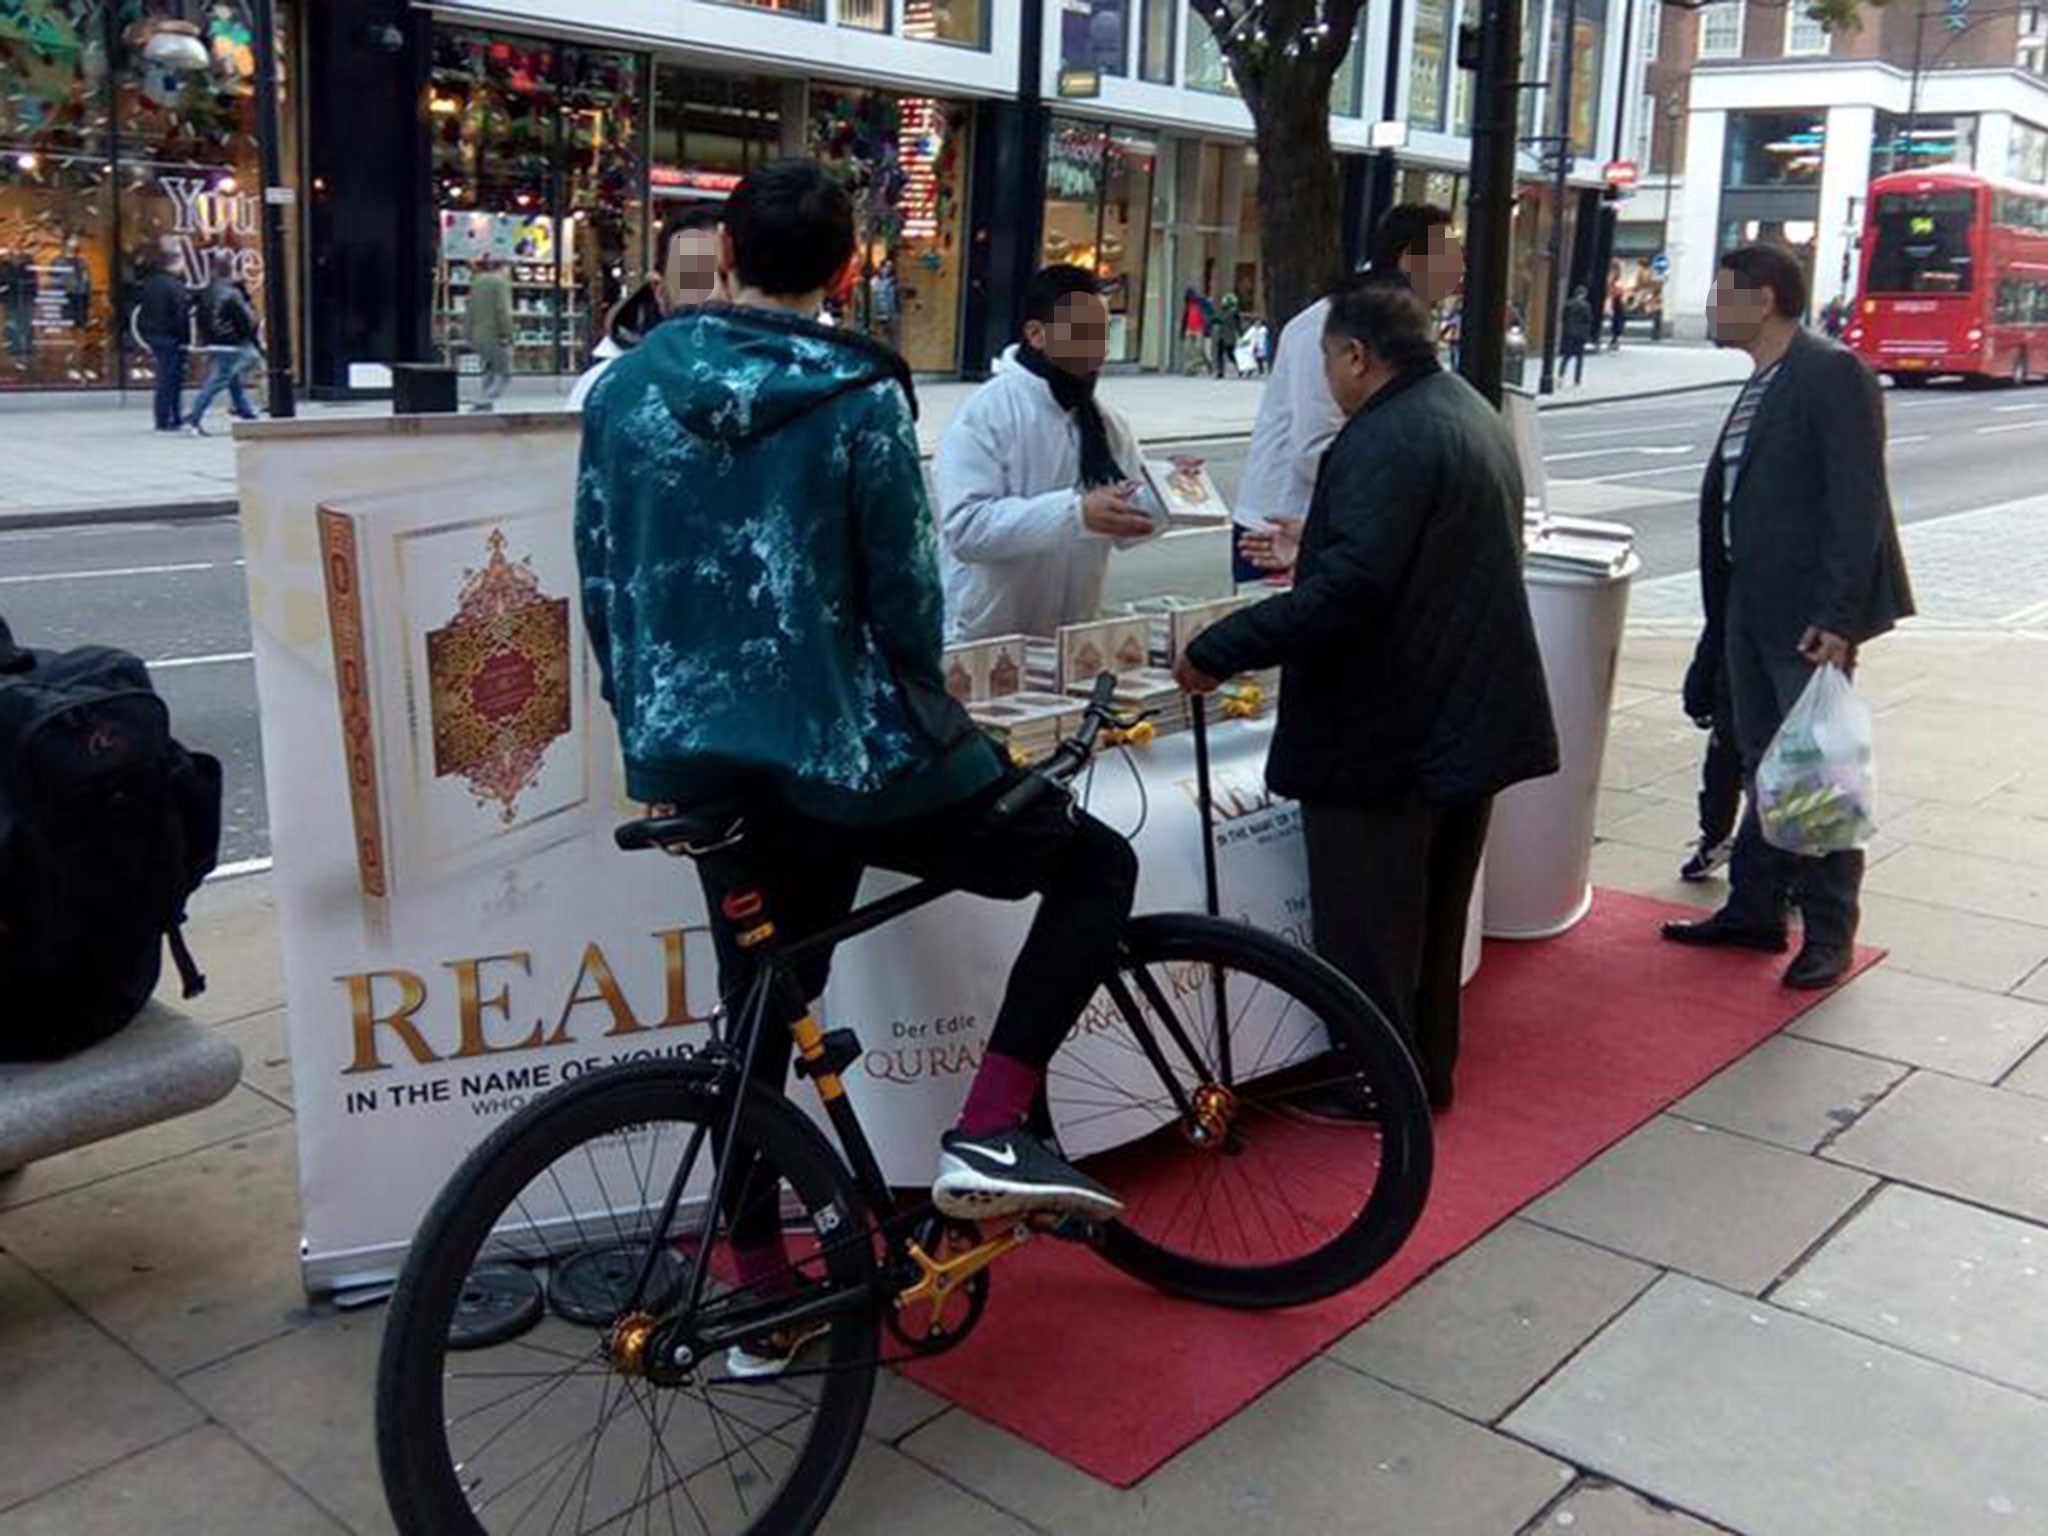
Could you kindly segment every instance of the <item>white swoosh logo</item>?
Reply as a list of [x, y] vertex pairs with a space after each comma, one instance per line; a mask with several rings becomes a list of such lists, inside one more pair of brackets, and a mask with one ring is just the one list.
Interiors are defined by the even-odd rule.
[[1019, 1160], [1018, 1153], [1014, 1147], [1006, 1147], [1001, 1152], [985, 1147], [976, 1147], [974, 1152], [988, 1161], [1003, 1167], [1015, 1167]]

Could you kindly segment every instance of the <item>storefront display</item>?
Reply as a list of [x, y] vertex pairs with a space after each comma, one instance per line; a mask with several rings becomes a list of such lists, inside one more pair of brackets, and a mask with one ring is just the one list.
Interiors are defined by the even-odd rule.
[[855, 201], [859, 260], [852, 288], [835, 300], [842, 321], [898, 349], [915, 371], [950, 372], [959, 365], [963, 253], [961, 242], [971, 117], [963, 105], [931, 98], [813, 87], [809, 97], [808, 135], [810, 151], [844, 177]]
[[[248, 286], [262, 313], [263, 268], [251, 28], [245, 0], [80, 0], [76, 3], [0, 5], [0, 304], [6, 342], [0, 350], [0, 390], [138, 386], [152, 377], [147, 350], [131, 348], [120, 321], [123, 295], [143, 259], [162, 262], [194, 284], [218, 265]], [[280, 36], [289, 38], [290, 7], [280, 6]]]
[[1128, 363], [1140, 358], [1157, 144], [1152, 138], [1103, 125], [1056, 120], [1048, 150], [1043, 262], [1075, 264], [1099, 274], [1110, 313], [1109, 362]]
[[471, 369], [477, 365], [463, 338], [472, 261], [487, 250], [510, 267], [514, 290], [514, 372], [552, 374], [579, 370], [599, 337], [610, 309], [645, 267], [640, 58], [633, 54], [445, 27], [436, 31], [434, 63], [426, 106], [438, 210], [432, 339], [444, 355]]

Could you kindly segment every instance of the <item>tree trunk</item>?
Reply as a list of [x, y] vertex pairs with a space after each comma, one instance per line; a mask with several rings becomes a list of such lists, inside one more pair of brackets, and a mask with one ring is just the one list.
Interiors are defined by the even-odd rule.
[[1258, 154], [1258, 196], [1269, 325], [1275, 330], [1331, 289], [1342, 274], [1341, 192], [1329, 125], [1330, 65], [1307, 56], [1298, 59], [1281, 57], [1270, 60], [1255, 100], [1247, 93], [1254, 119]]

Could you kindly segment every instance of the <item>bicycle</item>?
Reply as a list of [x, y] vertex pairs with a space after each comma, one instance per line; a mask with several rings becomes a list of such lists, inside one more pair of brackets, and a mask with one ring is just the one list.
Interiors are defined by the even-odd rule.
[[[1179, 913], [1131, 920], [1118, 965], [1079, 1026], [1120, 1046], [1107, 1065], [1054, 1066], [1034, 1116], [1041, 1133], [1087, 1132], [1092, 1116], [1142, 1116], [1152, 1129], [1093, 1161], [1126, 1205], [1107, 1225], [1037, 1214], [982, 1228], [938, 1215], [925, 1192], [900, 1199], [886, 1181], [840, 1078], [862, 1050], [850, 1031], [821, 1029], [791, 976], [801, 959], [937, 901], [947, 890], [920, 883], [864, 906], [828, 931], [783, 942], [759, 895], [741, 883], [727, 910], [763, 963], [740, 1006], [695, 1056], [593, 1073], [523, 1108], [470, 1153], [423, 1220], [393, 1296], [377, 1381], [378, 1454], [390, 1509], [403, 1536], [658, 1530], [803, 1536], [823, 1518], [854, 1459], [879, 1368], [957, 1347], [984, 1315], [994, 1262], [1040, 1238], [1088, 1243], [1112, 1266], [1173, 1295], [1249, 1310], [1315, 1302], [1363, 1280], [1400, 1249], [1425, 1204], [1433, 1158], [1429, 1108], [1401, 1037], [1351, 982], [1311, 954], [1250, 926]], [[779, 998], [795, 1023], [796, 1071], [815, 1087], [840, 1151], [786, 1095], [750, 1083], [763, 1020]], [[617, 842], [745, 868], [744, 826], [676, 815], [621, 826]], [[1002, 795], [998, 817], [1073, 781], [1116, 720], [1103, 679], [1075, 736]], [[772, 1196], [791, 1249], [787, 1268], [768, 1276], [739, 1274], [729, 1234], [731, 1211]], [[806, 1343], [782, 1373], [734, 1375], [732, 1350], [776, 1334]], [[1370, 1092], [1372, 1115], [1340, 1119], [1315, 1111], [1313, 1094], [1338, 1082]]]

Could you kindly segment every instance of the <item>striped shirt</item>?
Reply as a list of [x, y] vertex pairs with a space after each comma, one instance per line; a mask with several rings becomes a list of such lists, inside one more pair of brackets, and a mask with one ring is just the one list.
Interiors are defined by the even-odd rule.
[[1756, 416], [1769, 389], [1783, 366], [1781, 361], [1753, 374], [1744, 385], [1731, 413], [1722, 438], [1721, 453], [1724, 465], [1723, 530], [1724, 545], [1729, 543], [1728, 510], [1735, 498], [1749, 438]]

